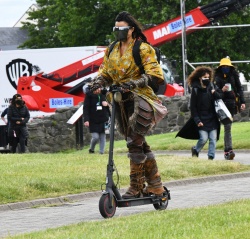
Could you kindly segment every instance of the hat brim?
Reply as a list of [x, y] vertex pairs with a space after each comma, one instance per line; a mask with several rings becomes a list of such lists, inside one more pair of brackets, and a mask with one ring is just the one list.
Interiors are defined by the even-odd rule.
[[220, 65], [216, 68], [218, 69], [220, 67], [225, 66], [229, 66], [235, 68], [235, 66], [231, 65]]

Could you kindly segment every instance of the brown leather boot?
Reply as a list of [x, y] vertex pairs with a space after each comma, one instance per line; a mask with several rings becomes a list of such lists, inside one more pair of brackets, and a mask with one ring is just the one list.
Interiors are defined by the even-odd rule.
[[144, 185], [145, 180], [144, 171], [144, 163], [137, 164], [130, 160], [130, 186], [125, 194], [122, 195], [123, 200], [124, 199], [128, 199], [137, 198], [141, 196]]
[[143, 191], [144, 194], [154, 194], [157, 196], [162, 196], [163, 192], [165, 191], [162, 184], [160, 174], [158, 170], [157, 164], [155, 159], [147, 159], [144, 164], [146, 181], [148, 184], [146, 188]]

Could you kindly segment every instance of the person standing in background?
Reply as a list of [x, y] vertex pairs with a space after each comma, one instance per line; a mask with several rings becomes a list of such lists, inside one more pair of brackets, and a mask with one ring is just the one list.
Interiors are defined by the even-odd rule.
[[8, 111], [8, 115], [7, 117], [9, 121], [9, 125], [8, 134], [10, 142], [11, 147], [11, 151], [12, 153], [16, 153], [16, 147], [19, 142], [20, 146], [21, 153], [25, 153], [25, 143], [27, 140], [28, 136], [28, 132], [27, 127], [26, 125], [30, 118], [30, 114], [28, 109], [26, 106], [24, 101], [22, 100], [22, 96], [19, 94], [15, 94], [12, 99], [11, 105], [9, 107]]
[[[239, 78], [239, 74], [236, 70], [234, 66], [233, 66], [229, 57], [220, 59], [220, 64], [215, 71], [215, 83], [219, 89], [223, 92], [223, 100], [228, 109], [233, 116], [241, 110], [245, 110], [245, 101], [241, 83]], [[235, 156], [235, 152], [233, 151], [232, 138], [231, 131], [232, 123], [224, 125], [224, 156], [226, 160], [233, 160]]]
[[[6, 148], [9, 143], [8, 135], [9, 121], [7, 117], [5, 120], [5, 116], [8, 115], [8, 109], [10, 107], [5, 108], [1, 115], [1, 119], [3, 120], [6, 125]], [[11, 98], [9, 101], [9, 105], [11, 105], [11, 100], [12, 102]]]
[[[6, 125], [8, 125], [8, 119], [5, 119], [5, 117], [8, 113], [8, 109], [10, 107], [8, 107], [6, 108], [5, 108], [1, 115], [1, 119], [3, 120]], [[12, 99], [9, 100], [9, 105], [11, 105]]]
[[92, 138], [90, 144], [89, 153], [94, 153], [96, 144], [99, 142], [99, 153], [103, 155], [104, 152], [106, 141], [105, 127], [105, 123], [108, 122], [110, 115], [109, 107], [104, 94], [101, 93], [97, 95], [87, 90], [86, 92], [85, 90], [86, 95], [84, 100], [83, 109], [84, 125], [85, 127], [89, 127], [89, 131], [91, 134]]
[[208, 154], [208, 159], [212, 160], [215, 158], [216, 142], [219, 137], [220, 124], [216, 114], [214, 104], [214, 100], [221, 98], [221, 95], [216, 91], [212, 85], [213, 77], [213, 72], [211, 68], [204, 66], [200, 66], [195, 69], [187, 79], [188, 85], [192, 88], [190, 104], [191, 115], [195, 123], [198, 127], [199, 135], [199, 139], [195, 147], [191, 147], [192, 157], [198, 157], [199, 153], [209, 139]]

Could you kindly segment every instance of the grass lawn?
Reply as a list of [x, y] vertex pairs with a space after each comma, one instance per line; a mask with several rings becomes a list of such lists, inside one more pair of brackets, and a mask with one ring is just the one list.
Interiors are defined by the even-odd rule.
[[[139, 239], [160, 239], [164, 238], [179, 239], [248, 239], [250, 234], [250, 200], [241, 200], [223, 204], [189, 209], [180, 209], [160, 211], [154, 211], [118, 218], [112, 218], [100, 221], [85, 222], [53, 229], [15, 236], [6, 238], [41, 239], [52, 239], [57, 238], [74, 239], [78, 238], [91, 239], [101, 238], [122, 239], [132, 238]], [[88, 153], [88, 145], [82, 150], [50, 154], [34, 153], [21, 155], [4, 154], [0, 155], [0, 204], [50, 197], [100, 190], [101, 184], [105, 184], [106, 168], [108, 154], [101, 155]], [[163, 182], [194, 177], [249, 171], [250, 165], [245, 165], [232, 161], [217, 161], [203, 160], [196, 158], [165, 155], [159, 155], [157, 159]], [[153, 150], [189, 150], [196, 141], [175, 138], [176, 132], [150, 136], [147, 139]], [[114, 159], [119, 175], [119, 187], [127, 187], [129, 183], [129, 167], [128, 158], [123, 153], [127, 151], [124, 140], [115, 142]], [[235, 149], [250, 149], [249, 133], [250, 123], [233, 123], [233, 137]], [[223, 128], [222, 126], [221, 138], [218, 142], [217, 149], [223, 149]], [[107, 143], [106, 152], [107, 154], [109, 145]], [[115, 182], [118, 180], [115, 174]]]
[[[1, 154], [0, 157], [0, 191], [0, 204], [36, 199], [50, 197], [55, 197], [70, 194], [101, 190], [101, 185], [105, 183], [106, 169], [108, 154], [101, 155], [88, 153], [88, 145], [84, 150], [58, 153], [52, 154], [32, 153], [28, 154]], [[180, 156], [161, 155], [157, 157], [158, 164], [163, 182], [193, 177], [249, 171], [250, 165], [242, 165], [233, 161], [216, 161], [202, 160], [195, 158]], [[169, 134], [154, 135], [147, 138], [153, 150], [173, 149], [177, 150], [188, 149], [193, 145], [194, 141], [175, 138], [176, 133], [167, 133]], [[114, 160], [119, 174], [119, 184], [121, 188], [129, 186], [129, 163], [126, 154], [119, 154], [119, 152], [126, 152], [125, 141], [117, 141], [115, 144]], [[235, 123], [233, 127], [233, 137], [237, 139], [240, 145], [248, 145], [243, 148], [250, 148], [249, 133], [250, 123]], [[108, 144], [105, 151], [108, 152]], [[115, 174], [115, 183], [117, 178]]]
[[187, 209], [180, 209], [160, 211], [154, 211], [142, 213], [125, 217], [107, 219], [100, 221], [96, 221], [86, 222], [37, 232], [6, 238], [25, 239], [53, 239], [57, 238], [62, 239], [127, 239], [131, 238], [140, 239], [162, 239], [164, 238], [179, 239], [249, 239], [250, 231], [250, 200], [240, 200], [219, 205], [210, 206]]
[[[101, 185], [105, 183], [107, 159], [107, 154], [101, 155], [97, 154], [93, 155], [89, 155], [86, 150], [67, 154], [63, 153], [53, 154], [29, 154], [1, 155], [0, 164], [0, 181], [4, 183], [0, 183], [0, 204], [50, 197], [55, 197], [64, 195], [84, 192], [101, 190]], [[245, 165], [232, 161], [224, 161], [220, 160], [216, 161], [202, 160], [195, 158], [182, 157], [176, 156], [162, 155], [157, 157], [157, 160], [163, 182], [193, 177], [249, 171], [250, 165]], [[115, 159], [116, 167], [119, 174], [119, 184], [121, 188], [129, 186], [129, 164], [127, 156], [116, 154]], [[118, 177], [115, 172], [114, 177], [115, 183]]]
[[[175, 138], [177, 132], [170, 132], [170, 133], [148, 136], [146, 137], [147, 141], [153, 150], [190, 150], [190, 148], [196, 144], [197, 140], [190, 140], [184, 139], [179, 137]], [[233, 145], [234, 149], [250, 149], [250, 142], [249, 138], [250, 132], [250, 122], [242, 122], [240, 123], [233, 123], [232, 128], [232, 137]], [[220, 138], [217, 142], [216, 148], [220, 150], [224, 150], [224, 125], [221, 126]], [[126, 145], [124, 141], [117, 141], [115, 145], [115, 152], [126, 152]], [[208, 147], [208, 143], [203, 147], [205, 151]]]

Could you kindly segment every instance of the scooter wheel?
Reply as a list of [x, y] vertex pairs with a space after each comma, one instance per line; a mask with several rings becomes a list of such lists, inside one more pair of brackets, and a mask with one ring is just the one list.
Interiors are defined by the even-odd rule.
[[166, 201], [162, 201], [158, 203], [153, 204], [154, 208], [157, 210], [165, 210], [167, 208], [168, 204], [168, 199], [164, 200]]
[[168, 189], [164, 187], [165, 191], [163, 194], [164, 194], [164, 197], [159, 201], [161, 202], [153, 204], [154, 208], [157, 210], [164, 210], [166, 209], [168, 205], [168, 201], [170, 198], [170, 194], [168, 190], [166, 190]]
[[105, 218], [109, 218], [113, 217], [116, 211], [117, 204], [116, 200], [114, 196], [113, 195], [110, 203], [110, 198], [109, 194], [103, 194], [100, 199], [99, 202], [99, 210], [101, 215]]

